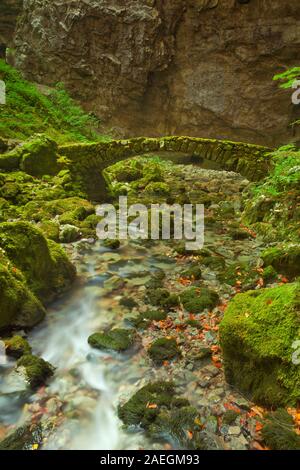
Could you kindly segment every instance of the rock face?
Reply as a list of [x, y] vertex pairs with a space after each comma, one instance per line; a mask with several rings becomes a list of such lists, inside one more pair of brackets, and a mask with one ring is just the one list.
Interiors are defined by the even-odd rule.
[[278, 91], [277, 84], [272, 82], [273, 75], [284, 67], [296, 65], [299, 46], [300, 8], [298, 0], [286, 2], [278, 0], [142, 0], [26, 0], [18, 25], [15, 43], [15, 63], [29, 79], [45, 84], [63, 81], [74, 97], [80, 100], [88, 110], [95, 112], [101, 119], [105, 129], [112, 129], [116, 135], [128, 136], [141, 135], [184, 134], [205, 137], [230, 138], [269, 145], [279, 144], [292, 136], [292, 129], [287, 125], [297, 117], [298, 109], [291, 102], [290, 92]]
[[0, 5], [0, 16], [1, 20], [0, 25], [0, 57], [5, 54], [5, 47], [13, 45], [13, 39], [18, 15], [20, 14], [22, 10], [23, 0], [1, 0]]

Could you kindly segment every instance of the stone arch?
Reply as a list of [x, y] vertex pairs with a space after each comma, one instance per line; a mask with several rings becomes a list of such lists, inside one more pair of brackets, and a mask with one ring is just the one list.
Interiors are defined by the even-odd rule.
[[219, 163], [220, 168], [229, 171], [236, 171], [252, 181], [261, 179], [268, 173], [270, 166], [270, 155], [271, 149], [255, 145], [222, 140], [172, 136], [159, 138], [146, 138], [142, 137], [126, 140], [114, 140], [109, 142], [99, 143], [66, 145], [60, 147], [60, 154], [68, 158], [70, 162], [70, 169], [73, 177], [82, 187], [92, 200], [100, 201], [106, 198], [106, 185], [102, 173], [104, 169], [119, 161], [134, 157], [141, 154], [164, 150], [171, 152], [180, 152], [196, 157]]

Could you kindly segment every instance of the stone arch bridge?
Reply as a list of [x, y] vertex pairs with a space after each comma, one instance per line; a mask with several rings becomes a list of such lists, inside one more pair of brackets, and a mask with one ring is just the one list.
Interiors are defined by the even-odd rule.
[[219, 168], [240, 173], [251, 181], [257, 181], [268, 174], [271, 164], [270, 149], [257, 145], [210, 139], [187, 137], [174, 137], [150, 138], [135, 138], [128, 140], [116, 140], [98, 143], [65, 145], [59, 147], [59, 153], [70, 161], [70, 170], [75, 181], [79, 182], [82, 187], [92, 200], [99, 201], [104, 199], [106, 192], [106, 185], [102, 173], [104, 169], [119, 161], [153, 152], [169, 152], [180, 153], [186, 157], [188, 162], [188, 157], [193, 157], [194, 162], [205, 160], [216, 162]]

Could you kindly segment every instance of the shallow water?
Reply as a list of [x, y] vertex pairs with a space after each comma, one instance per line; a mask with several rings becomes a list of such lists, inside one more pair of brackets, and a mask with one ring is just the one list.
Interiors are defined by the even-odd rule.
[[[104, 250], [99, 243], [92, 244], [79, 242], [68, 248], [77, 266], [78, 279], [71, 291], [53, 305], [48, 311], [46, 320], [29, 334], [28, 339], [35, 353], [55, 366], [55, 373], [45, 386], [33, 393], [26, 392], [23, 385], [12, 371], [15, 363], [11, 358], [2, 368], [4, 374], [0, 375], [0, 420], [5, 429], [5, 434], [24, 423], [41, 423], [44, 437], [38, 448], [51, 449], [88, 449], [95, 450], [156, 449], [163, 448], [165, 442], [150, 442], [141, 429], [124, 430], [117, 416], [116, 407], [149, 381], [158, 380], [175, 380], [182, 395], [198, 408], [209, 430], [211, 418], [224, 413], [227, 401], [235, 403], [239, 396], [228, 387], [220, 370], [215, 368], [210, 360], [194, 367], [184, 356], [181, 361], [170, 362], [167, 367], [154, 367], [146, 353], [147, 347], [153, 339], [166, 334], [177, 335], [184, 352], [188, 354], [191, 347], [217, 345], [217, 335], [213, 329], [205, 331], [200, 337], [198, 329], [190, 327], [182, 333], [176, 329], [182, 315], [181, 311], [170, 313], [173, 324], [170, 332], [151, 328], [141, 335], [140, 342], [133, 350], [122, 354], [100, 352], [90, 347], [87, 340], [91, 333], [106, 327], [124, 325], [124, 315], [131, 312], [118, 303], [124, 295], [143, 301], [143, 287], [154, 270], [163, 269], [167, 275], [167, 288], [177, 291], [183, 288], [178, 281], [181, 272], [192, 260], [177, 260], [168, 243], [131, 241], [115, 252]], [[224, 257], [228, 263], [254, 257], [259, 244], [254, 240], [233, 241], [226, 233], [226, 229], [206, 228], [205, 246], [210, 247], [216, 255]], [[191, 178], [206, 185], [207, 180], [218, 188], [223, 187], [228, 177], [228, 196], [239, 204], [239, 193], [236, 189], [236, 183], [240, 184], [242, 177], [226, 172], [203, 171], [190, 167], [187, 174]], [[214, 271], [203, 266], [202, 273], [203, 282], [209, 287], [218, 291], [223, 302], [228, 301], [232, 292], [221, 286]], [[224, 442], [220, 442], [214, 429], [211, 433], [212, 448], [223, 448]], [[205, 314], [199, 317], [204, 325], [223, 315], [220, 310], [211, 318]], [[244, 448], [247, 442], [239, 442], [237, 437], [234, 445], [238, 448]]]

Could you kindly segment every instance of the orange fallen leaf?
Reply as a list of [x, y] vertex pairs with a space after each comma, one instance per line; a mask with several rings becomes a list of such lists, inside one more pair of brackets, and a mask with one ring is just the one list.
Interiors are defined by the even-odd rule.
[[257, 420], [255, 427], [256, 432], [260, 432], [262, 430], [263, 426], [263, 424], [258, 421]]
[[187, 436], [189, 440], [192, 440], [193, 438], [193, 432], [189, 430], [187, 432]]
[[158, 405], [153, 403], [154, 404], [148, 403], [147, 402], [146, 408], [149, 409], [157, 409], [158, 407]]

